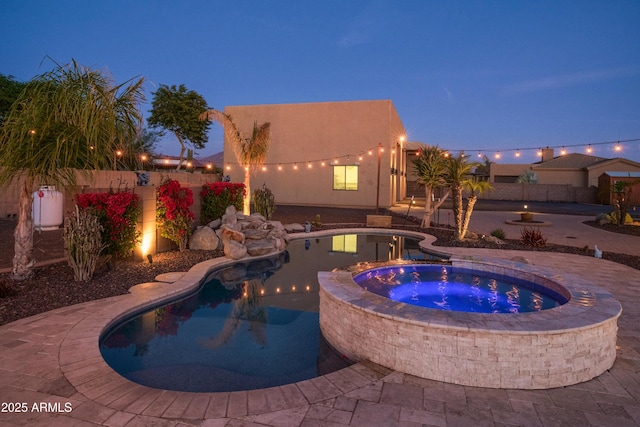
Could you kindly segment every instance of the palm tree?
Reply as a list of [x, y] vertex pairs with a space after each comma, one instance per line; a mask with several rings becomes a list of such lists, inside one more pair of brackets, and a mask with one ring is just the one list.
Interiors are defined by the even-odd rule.
[[[487, 181], [480, 181], [470, 176], [471, 170], [479, 165], [473, 162], [469, 162], [467, 157], [461, 152], [457, 157], [448, 157], [446, 164], [446, 176], [445, 180], [451, 191], [453, 206], [454, 221], [456, 226], [455, 234], [456, 240], [462, 240], [467, 232], [469, 220], [475, 204], [477, 200], [477, 194], [487, 189], [491, 188]], [[466, 211], [463, 202], [463, 193], [465, 189], [470, 191]]]
[[66, 65], [56, 65], [55, 69], [36, 77], [28, 83], [12, 106], [0, 131], [0, 185], [13, 185], [21, 181], [18, 221], [15, 232], [15, 255], [13, 261], [12, 277], [17, 281], [32, 277], [32, 267], [35, 263], [31, 254], [33, 246], [32, 194], [37, 185], [54, 185], [64, 188], [72, 187], [76, 181], [76, 171], [90, 178], [90, 169], [110, 169], [118, 147], [135, 138], [141, 119], [138, 107], [143, 98], [142, 87], [143, 79], [132, 80], [115, 86], [107, 75], [72, 62]]
[[424, 146], [420, 148], [419, 154], [414, 161], [414, 169], [418, 177], [417, 181], [419, 185], [424, 186], [426, 195], [425, 206], [421, 227], [427, 228], [430, 227], [431, 218], [433, 214], [448, 197], [451, 191], [447, 188], [445, 194], [434, 205], [433, 196], [436, 188], [445, 188], [446, 160], [445, 151], [437, 146]]
[[202, 120], [216, 121], [223, 126], [225, 134], [233, 145], [235, 155], [239, 163], [244, 168], [244, 182], [246, 194], [243, 206], [243, 214], [250, 215], [250, 181], [251, 173], [255, 171], [258, 167], [264, 164], [270, 143], [270, 123], [266, 122], [259, 126], [255, 121], [251, 137], [245, 137], [232, 120], [231, 116], [215, 109], [209, 109], [199, 117]]

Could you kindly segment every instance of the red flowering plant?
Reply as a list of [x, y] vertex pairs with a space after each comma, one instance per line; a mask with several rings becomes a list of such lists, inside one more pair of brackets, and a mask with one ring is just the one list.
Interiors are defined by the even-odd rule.
[[138, 194], [126, 191], [111, 192], [103, 193], [93, 193], [77, 194], [76, 199], [77, 206], [83, 210], [91, 209], [93, 214], [98, 217], [103, 228], [102, 239], [106, 246], [104, 253], [121, 257], [130, 256], [140, 239], [140, 233], [137, 229], [137, 224], [141, 211]]
[[180, 251], [184, 251], [191, 231], [190, 224], [196, 218], [189, 208], [193, 203], [193, 194], [192, 190], [186, 187], [182, 187], [178, 181], [167, 178], [160, 185], [157, 190], [157, 202], [156, 221], [159, 228], [161, 236], [166, 238], [177, 244]]
[[203, 188], [200, 193], [201, 199], [201, 222], [205, 224], [215, 219], [222, 217], [227, 207], [233, 205], [239, 211], [243, 211], [243, 203], [246, 192], [244, 183], [218, 182], [203, 184]]

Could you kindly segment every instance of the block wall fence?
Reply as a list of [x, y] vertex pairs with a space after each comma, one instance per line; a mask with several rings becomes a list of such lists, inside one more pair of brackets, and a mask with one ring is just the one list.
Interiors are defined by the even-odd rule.
[[[140, 197], [142, 211], [138, 226], [141, 232], [142, 245], [135, 249], [135, 256], [142, 259], [147, 255], [169, 250], [171, 245], [168, 240], [160, 237], [155, 225], [156, 215], [156, 188], [164, 178], [168, 177], [180, 182], [182, 186], [188, 187], [194, 192], [194, 203], [191, 208], [196, 218], [196, 224], [199, 224], [200, 208], [200, 199], [199, 194], [203, 184], [220, 181], [219, 174], [197, 174], [182, 172], [149, 172], [149, 182], [147, 186], [137, 186], [137, 174], [132, 171], [93, 171], [90, 180], [78, 173], [77, 178], [77, 187], [69, 189], [55, 188], [64, 194], [64, 218], [75, 208], [75, 196], [82, 193], [105, 192], [112, 190], [132, 190]], [[19, 199], [19, 193], [22, 181], [18, 180], [0, 188], [0, 218], [4, 219], [16, 217], [18, 213]]]
[[490, 200], [532, 201], [549, 202], [585, 203], [594, 204], [599, 203], [598, 198], [598, 187], [575, 187], [569, 184], [565, 185], [559, 184], [527, 184], [505, 183], [492, 183], [493, 190], [484, 192], [478, 196], [479, 199]]

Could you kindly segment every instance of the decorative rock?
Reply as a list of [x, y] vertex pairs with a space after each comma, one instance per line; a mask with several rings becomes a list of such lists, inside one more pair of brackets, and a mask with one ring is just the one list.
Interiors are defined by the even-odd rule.
[[468, 239], [475, 240], [476, 240], [479, 238], [478, 234], [472, 231], [468, 230], [465, 235], [464, 237]]
[[218, 229], [222, 224], [222, 220], [219, 218], [210, 222], [207, 226], [214, 230]]
[[220, 243], [220, 240], [214, 231], [208, 226], [198, 227], [191, 236], [189, 244], [189, 248], [193, 250], [214, 250], [218, 248]]
[[238, 260], [244, 258], [247, 253], [247, 248], [241, 243], [234, 240], [229, 240], [224, 246], [224, 252], [225, 256], [234, 260]]
[[221, 221], [223, 225], [226, 225], [232, 227], [230, 228], [235, 228], [235, 226], [238, 220], [238, 216], [235, 208], [232, 204], [226, 208], [225, 213], [222, 218]]
[[297, 223], [291, 223], [293, 224], [288, 224], [284, 225], [285, 232], [286, 231], [290, 233], [293, 232], [302, 232], [305, 230], [303, 226], [301, 224]]
[[222, 241], [225, 246], [229, 240], [232, 240], [240, 243], [240, 244], [244, 243], [245, 237], [243, 233], [232, 228], [225, 224], [223, 224], [221, 228], [221, 236]]
[[261, 229], [248, 229], [243, 232], [246, 240], [262, 240], [266, 238], [269, 234], [269, 230]]
[[492, 235], [486, 235], [488, 236], [484, 236], [484, 240], [488, 242], [494, 243], [500, 245], [504, 245], [505, 243], [504, 241]]
[[247, 253], [251, 256], [260, 256], [265, 255], [271, 252], [275, 249], [272, 243], [263, 240], [261, 241], [251, 241], [246, 244]]

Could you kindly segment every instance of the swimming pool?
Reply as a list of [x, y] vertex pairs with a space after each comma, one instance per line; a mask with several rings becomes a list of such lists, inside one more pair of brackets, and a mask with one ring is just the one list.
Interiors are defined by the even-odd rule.
[[378, 267], [355, 275], [354, 280], [357, 284], [368, 291], [395, 301], [402, 302], [422, 307], [444, 310], [480, 313], [518, 313], [538, 311], [554, 308], [567, 302], [567, 298], [553, 290], [519, 278], [496, 274], [488, 274], [476, 270], [454, 269], [450, 266], [440, 265], [415, 264]]
[[319, 304], [317, 272], [351, 265], [359, 262], [395, 259], [425, 259], [430, 257], [419, 250], [418, 239], [389, 235], [342, 234], [331, 236], [291, 241], [287, 251], [279, 256], [248, 262], [240, 262], [210, 271], [197, 292], [173, 302], [135, 314], [109, 328], [100, 340], [100, 350], [105, 361], [124, 377], [141, 384], [160, 389], [201, 392], [248, 390], [286, 384], [326, 374], [348, 366], [351, 362], [335, 352], [322, 336], [319, 326]]

